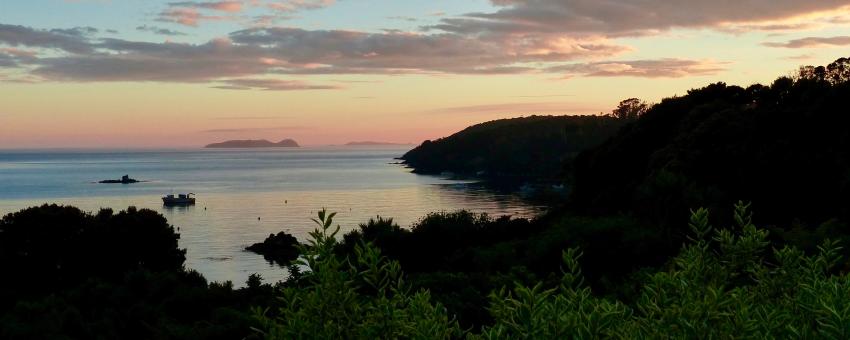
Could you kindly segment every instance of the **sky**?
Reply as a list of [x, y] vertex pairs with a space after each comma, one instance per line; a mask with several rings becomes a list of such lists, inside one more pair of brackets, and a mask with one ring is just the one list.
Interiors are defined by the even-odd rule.
[[676, 0], [238, 0], [210, 1], [102, 0], [0, 0], [0, 149], [29, 148], [111, 148], [194, 147], [228, 139], [294, 139], [305, 145], [326, 145], [365, 140], [410, 143], [447, 136], [470, 125], [495, 119], [542, 114], [597, 114], [609, 112], [622, 99], [636, 97], [651, 103], [718, 81], [741, 86], [770, 82], [777, 77], [790, 74], [801, 65], [823, 65], [850, 54], [850, 0]]

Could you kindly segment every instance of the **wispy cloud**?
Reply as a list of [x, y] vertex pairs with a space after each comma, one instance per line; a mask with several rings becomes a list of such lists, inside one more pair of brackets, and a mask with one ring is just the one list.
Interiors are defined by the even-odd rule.
[[584, 113], [595, 112], [596, 108], [580, 104], [564, 102], [518, 102], [516, 103], [504, 103], [484, 105], [460, 106], [440, 108], [428, 111], [425, 113], [448, 114], [521, 114], [525, 115], [538, 114], [580, 114]]
[[186, 35], [185, 33], [169, 29], [146, 25], [136, 27], [136, 30], [140, 31], [149, 32], [160, 35], [173, 36], [182, 36]]
[[511, 97], [520, 98], [539, 98], [560, 97], [572, 97], [575, 95], [567, 94], [552, 94], [548, 95], [519, 95], [513, 96]]
[[564, 74], [568, 77], [572, 76], [595, 77], [632, 77], [655, 78], [676, 78], [680, 77], [710, 75], [724, 71], [728, 63], [709, 60], [691, 60], [666, 58], [654, 60], [610, 61], [563, 65], [550, 68], [550, 72], [559, 72]]
[[815, 56], [811, 54], [800, 54], [802, 55], [798, 55], [788, 56], [781, 59], [789, 60], [802, 61], [807, 60], [811, 60], [815, 58]]
[[17, 25], [0, 24], [0, 43], [6, 44], [12, 46], [22, 46], [55, 49], [61, 50], [70, 53], [81, 54], [93, 52], [93, 47], [88, 38], [98, 30], [88, 27], [84, 28], [60, 29], [43, 30]]
[[281, 12], [291, 13], [306, 10], [312, 10], [327, 7], [335, 4], [336, 0], [279, 0], [277, 1], [269, 1], [264, 4], [265, 7]]
[[390, 16], [386, 19], [403, 21], [410, 22], [415, 22], [419, 21], [419, 19], [415, 17], [407, 16]]
[[768, 42], [762, 44], [769, 47], [794, 48], [826, 47], [846, 46], [850, 44], [850, 36], [835, 36], [833, 37], [809, 37], [791, 40], [786, 42]]
[[26, 50], [15, 48], [0, 48], [0, 68], [14, 68], [19, 66], [22, 64], [28, 64], [33, 62], [36, 58], [37, 53], [33, 51]]
[[224, 116], [222, 117], [215, 117], [210, 119], [217, 120], [277, 120], [290, 118], [290, 116]]
[[237, 90], [254, 90], [277, 91], [310, 90], [323, 90], [340, 89], [344, 87], [333, 85], [319, 85], [307, 83], [302, 81], [294, 80], [262, 79], [226, 79], [219, 81], [226, 85], [215, 86], [214, 88]]
[[206, 133], [237, 133], [258, 132], [281, 131], [286, 131], [305, 130], [312, 129], [311, 127], [303, 126], [277, 126], [273, 127], [256, 127], [234, 128], [230, 128], [210, 129], [201, 131], [199, 132]]
[[175, 2], [169, 3], [169, 7], [173, 7], [192, 8], [203, 9], [234, 13], [239, 12], [243, 10], [243, 1], [216, 1], [206, 2], [186, 1], [183, 2]]
[[627, 47], [611, 44], [604, 40], [592, 39], [578, 40], [562, 39], [557, 42], [521, 42], [481, 39], [455, 34], [421, 34], [405, 32], [370, 33], [338, 30], [307, 30], [292, 28], [258, 28], [233, 32], [230, 37], [237, 44], [262, 46], [274, 52], [274, 56], [284, 64], [277, 71], [283, 73], [308, 74], [348, 74], [425, 73], [429, 72], [467, 74], [492, 74], [521, 73], [533, 71], [533, 67], [516, 65], [520, 63], [563, 61], [592, 57], [606, 57], [628, 51]]
[[186, 26], [197, 27], [201, 22], [208, 21], [223, 21], [236, 19], [232, 16], [212, 15], [205, 14], [196, 8], [191, 8], [178, 7], [167, 9], [161, 12], [157, 21], [170, 23], [174, 23]]

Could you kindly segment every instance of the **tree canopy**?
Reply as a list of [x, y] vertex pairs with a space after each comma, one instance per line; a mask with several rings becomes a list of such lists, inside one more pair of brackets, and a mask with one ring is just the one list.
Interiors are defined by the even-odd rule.
[[[751, 200], [760, 214], [761, 221], [770, 224], [788, 224], [797, 221], [814, 227], [833, 218], [849, 221], [850, 204], [850, 117], [847, 113], [847, 100], [850, 96], [850, 83], [804, 77], [795, 80], [782, 77], [769, 86], [753, 85], [746, 88], [719, 83], [688, 91], [688, 95], [664, 99], [604, 143], [581, 154], [575, 162], [575, 185], [571, 199], [574, 209], [595, 214], [634, 213], [664, 225], [674, 225], [684, 220], [688, 209], [702, 206], [721, 211], [738, 199]], [[847, 59], [840, 59], [830, 68], [846, 71]]]

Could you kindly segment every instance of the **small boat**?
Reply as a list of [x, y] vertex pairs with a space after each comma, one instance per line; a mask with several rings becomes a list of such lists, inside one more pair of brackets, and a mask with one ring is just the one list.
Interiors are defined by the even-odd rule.
[[173, 193], [163, 197], [162, 198], [164, 205], [169, 206], [183, 206], [194, 205], [196, 200], [193, 196], [195, 193], [190, 193], [186, 194], [178, 194], [176, 197]]

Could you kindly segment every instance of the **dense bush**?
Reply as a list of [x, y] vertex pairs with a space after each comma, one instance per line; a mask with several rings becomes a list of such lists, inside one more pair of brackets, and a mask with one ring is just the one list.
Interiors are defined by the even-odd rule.
[[[767, 231], [754, 226], [747, 206], [739, 202], [734, 208], [734, 228], [716, 230], [709, 224], [708, 209], [699, 209], [691, 214], [691, 239], [669, 263], [668, 268], [643, 277], [638, 298], [631, 303], [594, 295], [584, 281], [579, 262], [581, 254], [577, 247], [563, 252], [563, 274], [558, 283], [549, 288], [545, 282], [529, 285], [517, 284], [511, 289], [503, 288], [491, 294], [489, 310], [494, 322], [479, 331], [465, 331], [467, 337], [492, 339], [515, 338], [553, 339], [574, 338], [807, 338], [844, 339], [850, 336], [850, 281], [846, 275], [832, 272], [841, 259], [836, 243], [826, 239], [816, 255], [808, 256], [794, 247], [771, 248]], [[368, 244], [358, 246], [355, 259], [333, 255], [334, 232], [330, 232], [330, 219], [321, 214], [319, 223], [323, 227], [312, 234], [313, 240], [303, 263], [313, 269], [300, 289], [290, 288], [281, 293], [284, 304], [278, 318], [270, 318], [258, 311], [267, 338], [444, 338], [461, 335], [459, 328], [449, 319], [440, 305], [430, 303], [427, 292], [409, 293], [397, 263], [383, 259], [375, 248]]]
[[357, 245], [354, 258], [336, 256], [334, 250], [339, 227], [333, 227], [334, 213], [328, 214], [323, 210], [318, 213], [318, 229], [311, 233], [310, 244], [302, 249], [303, 256], [299, 263], [311, 269], [300, 278], [298, 286], [285, 288], [280, 292], [282, 304], [274, 318], [266, 316], [268, 309], [257, 309], [257, 314], [262, 324], [261, 330], [267, 339], [300, 339], [305, 338], [328, 339], [364, 339], [387, 338], [447, 339], [461, 334], [459, 326], [449, 318], [444, 308], [438, 304], [432, 304], [428, 293], [423, 291], [413, 292], [403, 279], [398, 262], [387, 261], [376, 248], [366, 245]]
[[119, 278], [127, 271], [141, 269], [156, 271], [171, 271], [182, 270], [186, 251], [178, 248], [178, 235], [162, 215], [150, 210], [130, 208], [115, 214], [111, 209], [104, 209], [93, 215], [72, 207], [53, 205], [44, 205], [26, 209], [4, 216], [0, 221], [0, 264], [6, 272], [12, 274], [15, 280], [0, 280], [0, 294], [11, 292], [18, 294], [29, 292], [41, 293], [75, 284], [92, 277]]
[[489, 292], [516, 281], [531, 284], [541, 281], [555, 282], [559, 279], [554, 274], [560, 269], [560, 254], [565, 247], [581, 247], [586, 254], [582, 261], [590, 284], [602, 294], [612, 294], [625, 298], [635, 294], [629, 278], [642, 268], [658, 266], [675, 253], [675, 249], [663, 242], [650, 228], [627, 216], [584, 217], [567, 214], [553, 214], [530, 220], [505, 217], [495, 218], [463, 211], [431, 213], [408, 229], [402, 229], [387, 219], [374, 219], [345, 235], [337, 248], [337, 254], [352, 256], [355, 246], [367, 241], [380, 249], [383, 255], [398, 261], [409, 275], [409, 282], [415, 287], [429, 290], [434, 300], [442, 303], [463, 327], [475, 327], [492, 322], [485, 307]]
[[276, 304], [273, 287], [259, 282], [259, 277], [254, 277], [248, 288], [234, 290], [231, 283], [209, 283], [197, 272], [183, 270], [185, 251], [178, 248], [178, 235], [161, 214], [148, 210], [131, 208], [117, 213], [107, 209], [92, 215], [71, 206], [45, 205], [26, 209], [4, 216], [0, 222], [0, 265], [3, 269], [3, 278], [0, 282], [0, 339], [237, 339], [256, 335], [249, 329], [257, 323], [250, 313], [250, 306], [268, 306]]
[[846, 275], [832, 275], [831, 271], [840, 260], [837, 244], [826, 239], [817, 255], [807, 256], [801, 251], [792, 247], [770, 249], [766, 231], [754, 226], [746, 205], [738, 203], [735, 210], [733, 228], [715, 230], [708, 224], [708, 210], [701, 209], [692, 213], [690, 226], [693, 238], [670, 263], [670, 268], [649, 276], [643, 284], [638, 300], [632, 304], [596, 297], [583, 285], [577, 260], [581, 254], [574, 248], [564, 252], [565, 274], [558, 288], [544, 289], [541, 285], [519, 286], [493, 294], [491, 307], [496, 323], [482, 331], [482, 338], [581, 338], [598, 337], [631, 338], [805, 338], [844, 339], [850, 336], [850, 281]]

